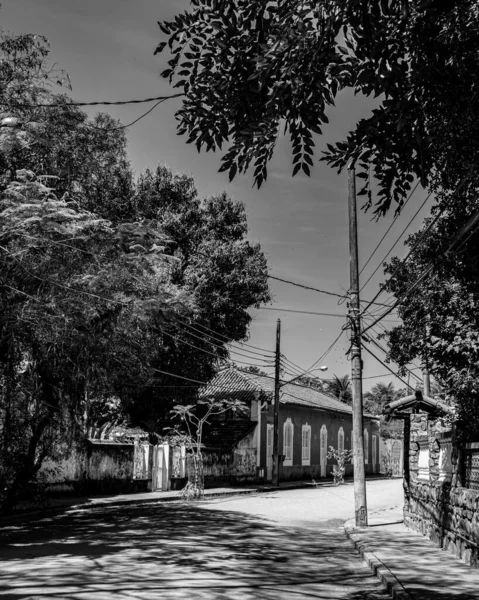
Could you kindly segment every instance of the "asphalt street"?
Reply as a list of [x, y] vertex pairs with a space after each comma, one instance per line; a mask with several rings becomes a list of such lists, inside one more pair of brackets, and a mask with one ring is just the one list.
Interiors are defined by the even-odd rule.
[[[218, 499], [199, 503], [160, 503], [139, 505], [134, 503], [118, 507], [86, 508], [3, 527], [0, 537], [0, 597], [16, 599], [96, 600], [139, 599], [226, 599], [230, 600], [311, 599], [385, 600], [389, 597], [360, 559], [339, 525], [354, 514], [353, 486], [347, 486], [283, 491], [251, 496]], [[369, 508], [370, 512], [385, 511], [402, 502], [401, 481], [368, 482]]]

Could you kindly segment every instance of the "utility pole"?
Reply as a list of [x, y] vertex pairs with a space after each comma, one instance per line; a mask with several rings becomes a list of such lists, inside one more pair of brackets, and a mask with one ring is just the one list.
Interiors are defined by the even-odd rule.
[[273, 439], [273, 485], [277, 487], [279, 486], [279, 410], [280, 384], [280, 347], [281, 325], [280, 319], [277, 320], [276, 339], [275, 362], [275, 377], [274, 400], [274, 416]]
[[423, 376], [423, 395], [430, 398], [430, 378], [428, 362], [427, 344], [429, 340], [430, 334], [430, 330], [429, 317], [427, 317], [426, 326], [425, 353], [424, 354], [423, 363], [424, 363], [422, 372]]
[[356, 181], [354, 163], [352, 160], [348, 166], [348, 192], [349, 226], [350, 266], [350, 296], [349, 315], [351, 327], [351, 376], [352, 394], [353, 440], [354, 488], [355, 512], [355, 523], [357, 527], [367, 527], [368, 523], [365, 476], [363, 426], [362, 370], [361, 345], [361, 327], [359, 291], [358, 247], [357, 226]]

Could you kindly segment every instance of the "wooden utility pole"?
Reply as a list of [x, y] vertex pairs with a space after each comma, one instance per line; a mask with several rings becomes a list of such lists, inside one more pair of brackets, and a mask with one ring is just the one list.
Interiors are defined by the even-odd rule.
[[275, 364], [275, 377], [274, 400], [274, 417], [273, 440], [273, 485], [279, 486], [279, 408], [280, 386], [280, 347], [281, 325], [280, 319], [277, 320], [276, 339]]
[[349, 315], [351, 327], [351, 374], [353, 425], [353, 455], [354, 477], [355, 521], [357, 527], [366, 527], [368, 523], [366, 495], [364, 454], [363, 425], [362, 371], [361, 344], [361, 327], [359, 291], [358, 247], [357, 228], [356, 185], [354, 163], [352, 161], [348, 166], [348, 191], [349, 225], [350, 265], [350, 296]]
[[429, 316], [427, 316], [426, 327], [425, 352], [424, 351], [423, 362], [424, 363], [422, 372], [423, 376], [423, 395], [430, 398], [430, 378], [428, 360], [427, 348], [427, 344], [429, 340], [430, 335], [430, 331]]

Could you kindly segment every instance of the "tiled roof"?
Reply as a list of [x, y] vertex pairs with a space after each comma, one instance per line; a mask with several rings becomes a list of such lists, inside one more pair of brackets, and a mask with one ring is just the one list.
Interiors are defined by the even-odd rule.
[[226, 368], [218, 373], [208, 384], [208, 385], [200, 390], [199, 397], [213, 397], [217, 399], [223, 399], [231, 397], [235, 399], [246, 401], [251, 401], [258, 394], [264, 394], [265, 390], [259, 385], [242, 376], [246, 374], [233, 368]]
[[[255, 392], [259, 392], [271, 398], [274, 394], [274, 381], [272, 377], [239, 371], [233, 368], [227, 368], [219, 373], [203, 390], [200, 395], [204, 396], [227, 397], [234, 394], [235, 398], [246, 400], [251, 400]], [[326, 395], [313, 388], [296, 384], [281, 383], [280, 403], [307, 406], [351, 414], [352, 410], [350, 406]]]
[[[295, 384], [290, 384], [282, 382], [280, 393], [280, 404], [294, 404], [337, 411], [351, 414], [352, 410], [350, 406], [334, 398], [332, 398], [311, 387]], [[266, 391], [274, 395], [274, 379], [271, 377], [246, 373], [241, 373], [241, 375], [260, 386]]]

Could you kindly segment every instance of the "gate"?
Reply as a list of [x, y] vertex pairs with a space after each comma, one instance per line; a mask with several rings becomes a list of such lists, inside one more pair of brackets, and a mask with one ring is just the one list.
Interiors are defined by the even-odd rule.
[[152, 491], [167, 491], [169, 488], [170, 479], [169, 472], [169, 446], [165, 444], [155, 446], [153, 450], [152, 488]]

